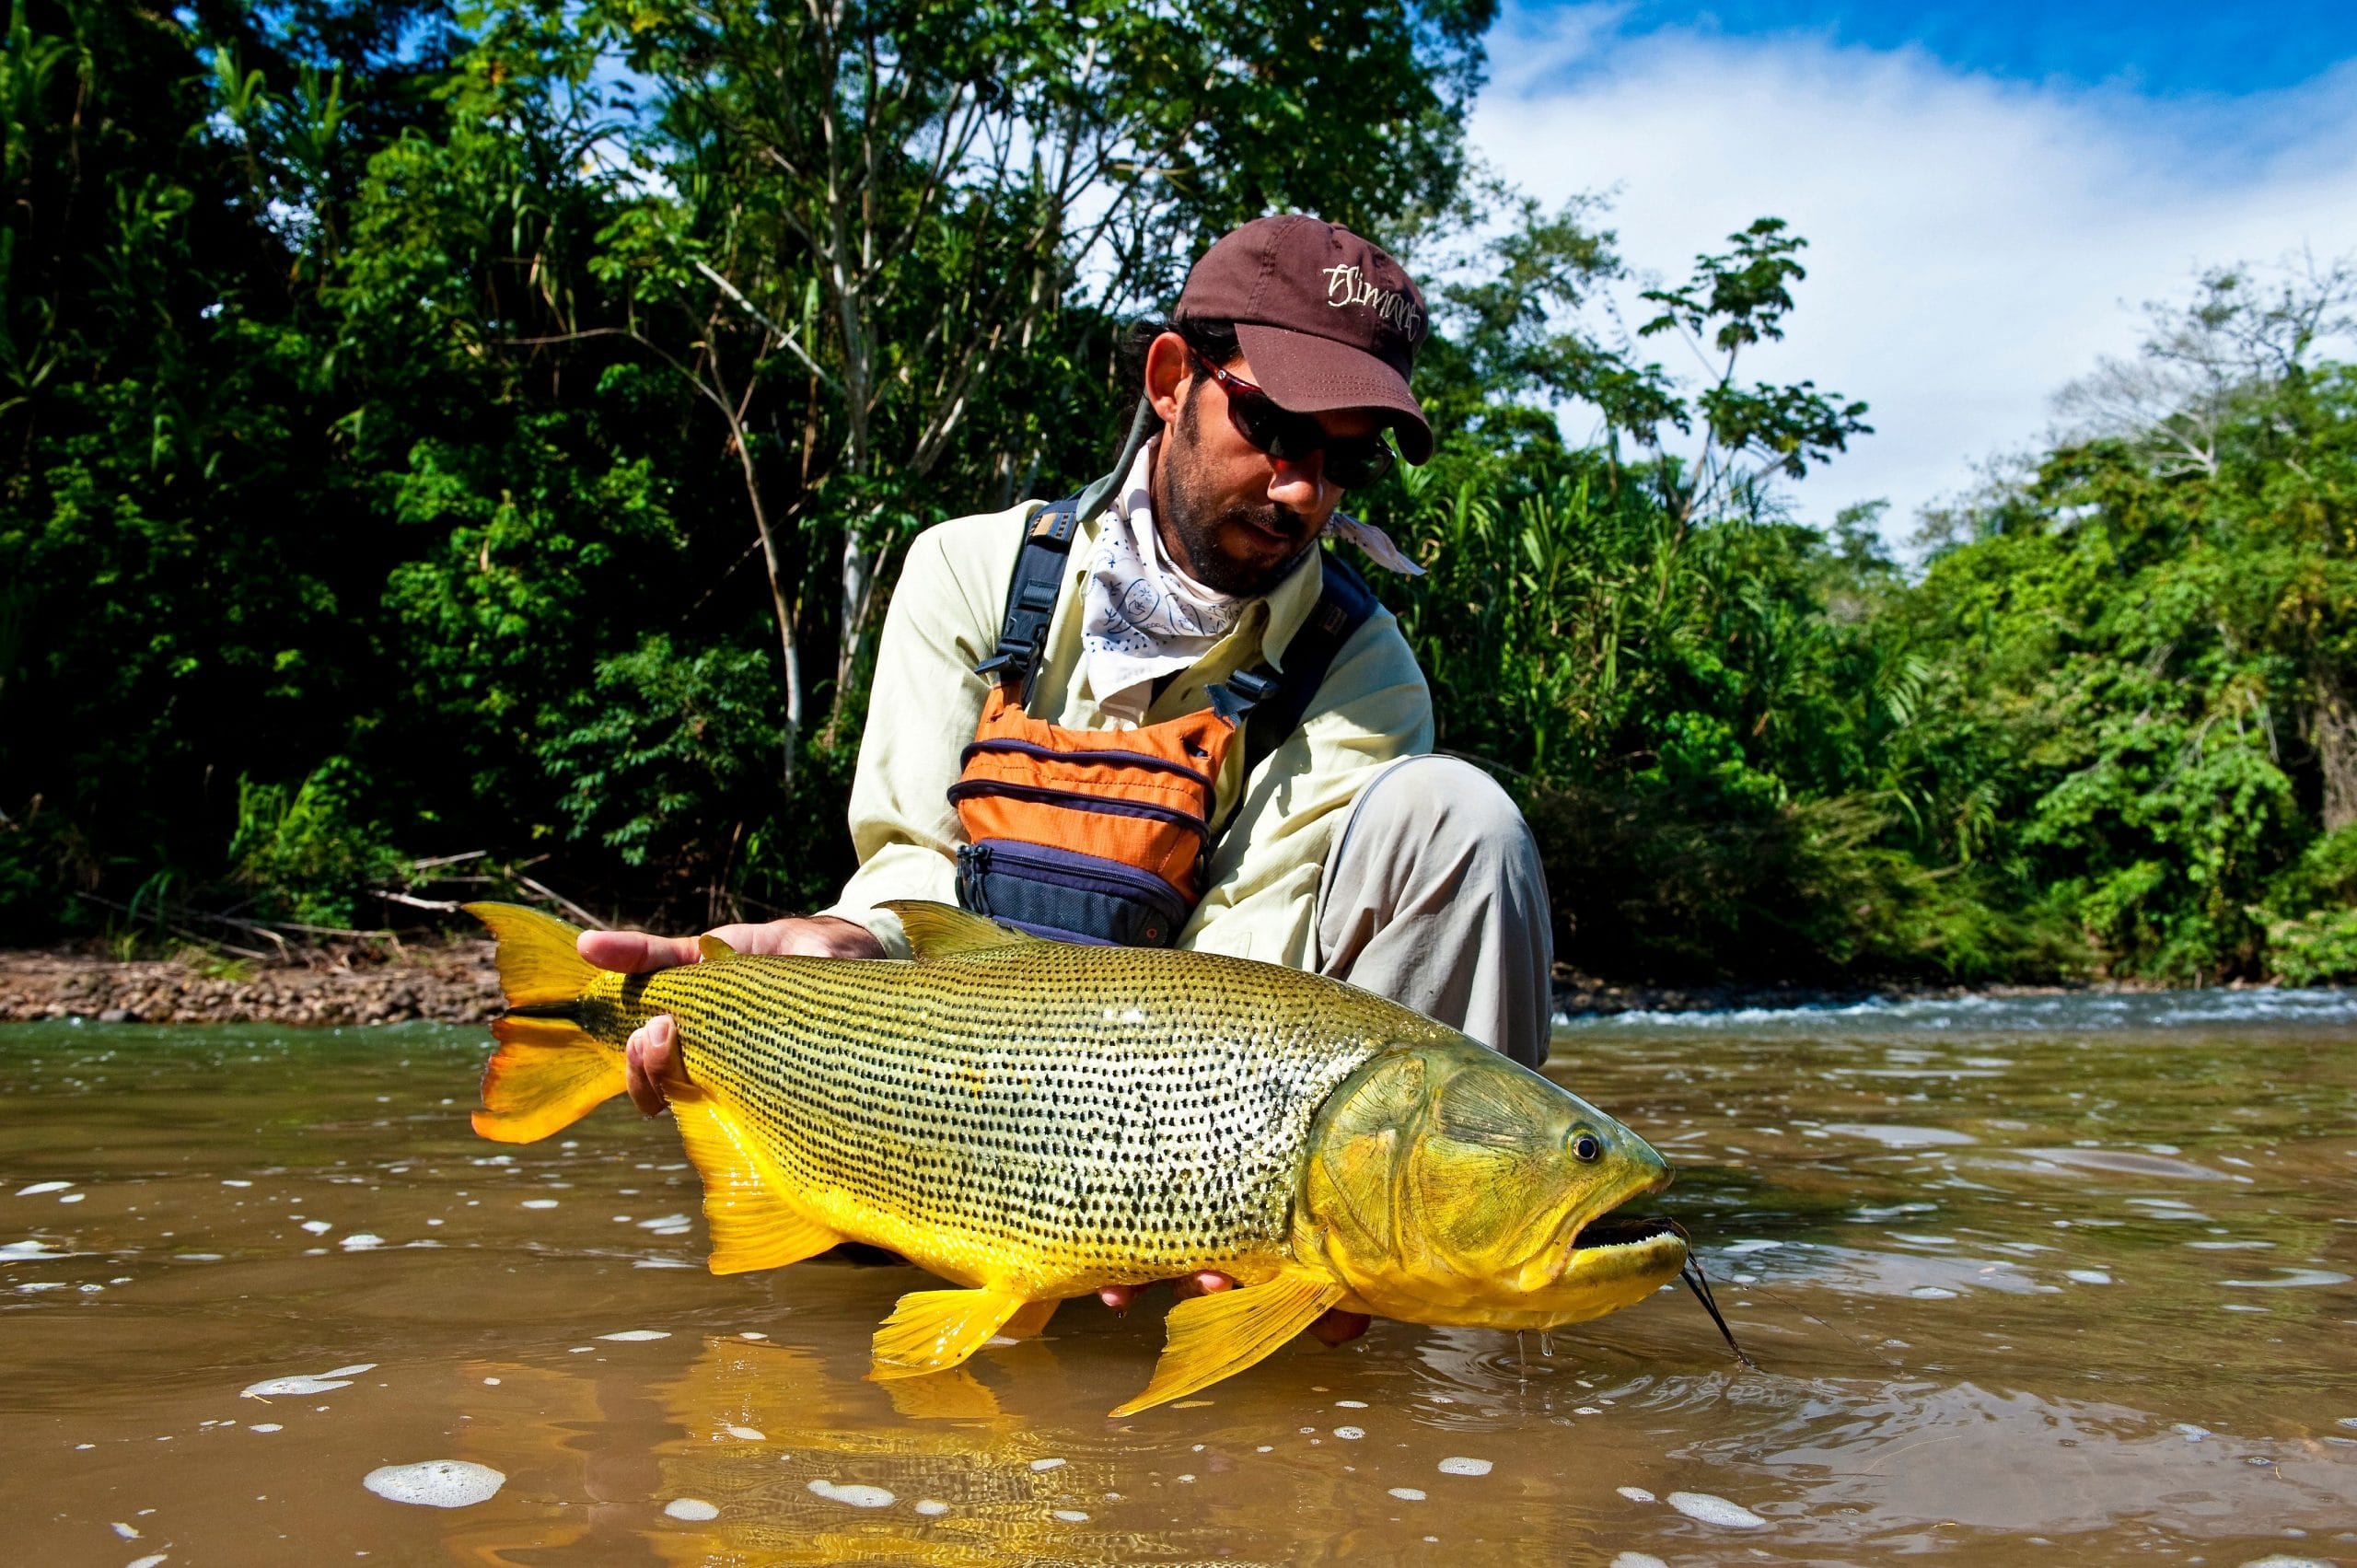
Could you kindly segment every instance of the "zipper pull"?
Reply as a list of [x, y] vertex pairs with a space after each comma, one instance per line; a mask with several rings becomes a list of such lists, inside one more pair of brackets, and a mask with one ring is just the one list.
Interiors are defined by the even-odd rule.
[[957, 885], [960, 903], [968, 912], [979, 914], [989, 914], [984, 882], [989, 864], [990, 853], [988, 844], [967, 844], [958, 847]]

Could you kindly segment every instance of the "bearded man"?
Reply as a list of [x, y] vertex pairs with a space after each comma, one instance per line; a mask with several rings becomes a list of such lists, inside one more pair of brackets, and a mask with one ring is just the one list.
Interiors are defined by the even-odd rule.
[[[1141, 324], [1128, 347], [1142, 401], [1115, 470], [1074, 499], [942, 522], [913, 540], [884, 626], [849, 816], [860, 867], [826, 912], [711, 933], [740, 953], [907, 958], [909, 945], [886, 900], [956, 902], [1023, 928], [1073, 939], [1172, 945], [1311, 970], [1400, 1002], [1533, 1066], [1546, 1056], [1551, 949], [1547, 893], [1537, 851], [1519, 812], [1486, 773], [1434, 753], [1430, 692], [1394, 619], [1321, 539], [1342, 537], [1390, 569], [1415, 571], [1380, 533], [1338, 510], [1346, 492], [1376, 483], [1399, 456], [1426, 461], [1434, 436], [1408, 381], [1428, 323], [1421, 293], [1391, 256], [1341, 226], [1295, 214], [1259, 219], [1219, 239], [1193, 265], [1172, 321]], [[695, 939], [593, 931], [580, 951], [600, 967], [634, 973], [697, 959]], [[657, 1018], [629, 1042], [629, 1092], [652, 1115], [679, 1065], [670, 1019]], [[1346, 1338], [1364, 1321], [1329, 1313], [1319, 1337]], [[1202, 1275], [1181, 1289], [1223, 1289], [1224, 1276]]]

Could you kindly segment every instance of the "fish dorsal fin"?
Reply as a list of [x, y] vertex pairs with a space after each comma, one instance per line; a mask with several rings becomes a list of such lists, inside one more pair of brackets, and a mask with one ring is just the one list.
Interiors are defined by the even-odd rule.
[[707, 934], [697, 938], [701, 962], [716, 962], [737, 956], [737, 950], [714, 935]]
[[950, 905], [928, 900], [888, 900], [876, 907], [889, 910], [900, 918], [916, 960], [921, 963], [1013, 947], [1041, 943], [1045, 940], [1001, 925], [986, 918]]

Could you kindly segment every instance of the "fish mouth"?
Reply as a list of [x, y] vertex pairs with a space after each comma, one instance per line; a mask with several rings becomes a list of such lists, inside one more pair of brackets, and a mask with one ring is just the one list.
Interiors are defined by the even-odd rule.
[[1678, 1276], [1689, 1255], [1684, 1227], [1664, 1215], [1627, 1215], [1608, 1211], [1589, 1222], [1525, 1283], [1515, 1301], [1483, 1318], [1493, 1327], [1549, 1329], [1595, 1318], [1639, 1302]]
[[1666, 1234], [1678, 1237], [1683, 1242], [1687, 1236], [1682, 1225], [1666, 1216], [1629, 1216], [1608, 1214], [1593, 1221], [1575, 1237], [1572, 1251], [1575, 1254], [1604, 1249], [1639, 1247]]

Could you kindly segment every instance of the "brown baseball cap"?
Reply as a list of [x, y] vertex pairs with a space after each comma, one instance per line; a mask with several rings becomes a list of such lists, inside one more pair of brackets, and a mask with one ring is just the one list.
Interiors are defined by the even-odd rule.
[[1428, 459], [1434, 445], [1429, 423], [1408, 384], [1416, 353], [1429, 330], [1424, 300], [1413, 282], [1390, 255], [1341, 226], [1299, 214], [1256, 218], [1216, 241], [1193, 265], [1179, 299], [1177, 318], [1233, 322], [1255, 382], [1284, 409], [1310, 413], [1346, 409], [1375, 409], [1389, 414], [1401, 454], [1412, 464]]

